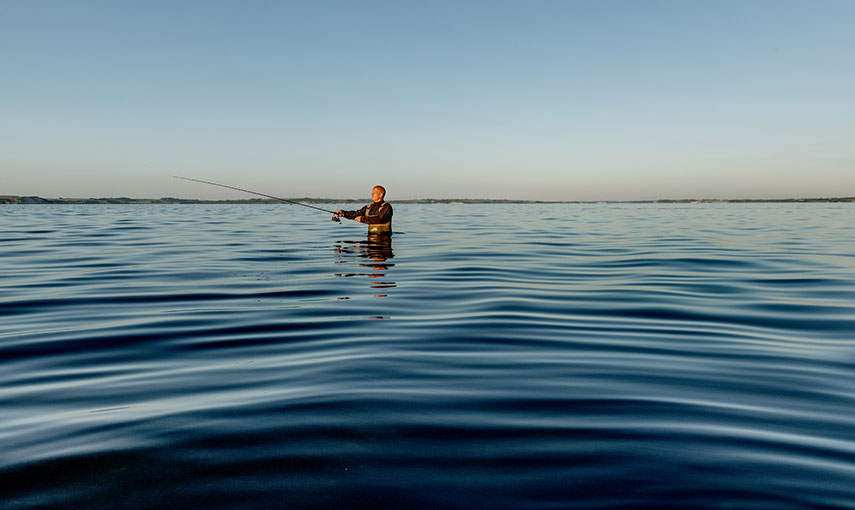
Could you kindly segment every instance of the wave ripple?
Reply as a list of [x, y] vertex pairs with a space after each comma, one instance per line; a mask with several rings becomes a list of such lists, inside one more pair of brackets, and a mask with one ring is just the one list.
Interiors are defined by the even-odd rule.
[[76, 507], [335, 508], [359, 506], [424, 508], [851, 509], [855, 489], [855, 207], [843, 204], [553, 205], [396, 206], [396, 233], [390, 243], [370, 238], [353, 225], [332, 225], [312, 212], [284, 206], [0, 206], [0, 407], [0, 506], [14, 508]]

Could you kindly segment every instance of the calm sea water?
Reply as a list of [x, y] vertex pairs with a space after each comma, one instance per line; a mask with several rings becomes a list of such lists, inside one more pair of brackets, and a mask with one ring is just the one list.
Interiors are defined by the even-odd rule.
[[139, 508], [297, 508], [756, 509], [855, 508], [855, 204], [650, 204], [634, 205], [396, 205], [392, 242], [374, 242], [357, 223], [334, 224], [323, 213], [293, 206], [0, 206], [0, 508]]

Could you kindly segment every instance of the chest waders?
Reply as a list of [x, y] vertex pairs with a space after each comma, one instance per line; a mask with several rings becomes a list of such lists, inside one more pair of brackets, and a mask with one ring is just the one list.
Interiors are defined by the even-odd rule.
[[[368, 223], [368, 233], [373, 234], [392, 234], [391, 221], [384, 223]], [[380, 216], [380, 212], [383, 208], [383, 207], [389, 205], [384, 202], [380, 207], [373, 207], [369, 206], [366, 210], [365, 215], [367, 217], [376, 217]]]

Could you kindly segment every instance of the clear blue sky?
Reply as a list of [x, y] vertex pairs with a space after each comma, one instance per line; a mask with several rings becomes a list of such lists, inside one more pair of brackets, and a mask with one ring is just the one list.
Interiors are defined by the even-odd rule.
[[368, 197], [374, 183], [386, 184], [390, 198], [502, 198], [554, 200], [854, 196], [855, 188], [855, 0], [570, 1], [144, 1], [0, 0], [0, 194], [76, 197], [103, 196], [224, 198], [244, 195], [171, 178], [175, 173], [286, 196]]

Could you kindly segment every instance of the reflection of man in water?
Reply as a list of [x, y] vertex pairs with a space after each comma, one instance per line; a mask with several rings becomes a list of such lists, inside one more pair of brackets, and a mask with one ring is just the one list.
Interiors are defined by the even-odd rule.
[[[394, 257], [390, 236], [386, 235], [372, 234], [368, 234], [366, 241], [343, 241], [336, 243], [335, 251], [346, 256], [355, 256], [364, 259], [368, 259], [364, 262], [358, 262], [356, 265], [377, 270], [386, 270], [395, 265], [385, 262]], [[343, 276], [357, 276], [356, 272]], [[366, 275], [369, 276], [378, 276], [376, 275]]]
[[[359, 264], [370, 268], [375, 272], [368, 274], [373, 289], [383, 289], [392, 288], [397, 286], [394, 281], [385, 281], [386, 271], [390, 269], [395, 264], [387, 263], [387, 260], [394, 257], [391, 246], [391, 236], [382, 234], [373, 234], [369, 233], [366, 241], [360, 251], [359, 256], [369, 260], [368, 264]], [[387, 294], [374, 294], [374, 297], [386, 297]]]
[[343, 216], [369, 225], [368, 228], [369, 235], [373, 234], [392, 235], [391, 221], [393, 213], [392, 206], [388, 203], [384, 201], [386, 191], [384, 187], [377, 185], [372, 190], [372, 204], [367, 205], [356, 211], [339, 210], [334, 213], [336, 217]]
[[394, 257], [391, 245], [391, 239], [389, 235], [377, 234], [373, 234], [369, 233], [365, 245], [365, 249], [362, 256], [375, 262], [374, 266], [379, 266], [386, 270], [390, 266], [383, 263], [388, 259]]
[[[394, 257], [391, 244], [391, 236], [379, 234], [368, 234], [366, 241], [342, 241], [336, 244], [335, 251], [348, 258], [356, 257], [366, 260], [348, 264], [367, 268], [369, 272], [337, 273], [337, 277], [368, 277], [372, 289], [385, 289], [397, 287], [396, 282], [386, 280], [386, 272], [396, 264], [386, 261]], [[373, 295], [375, 297], [386, 297], [387, 293]]]

